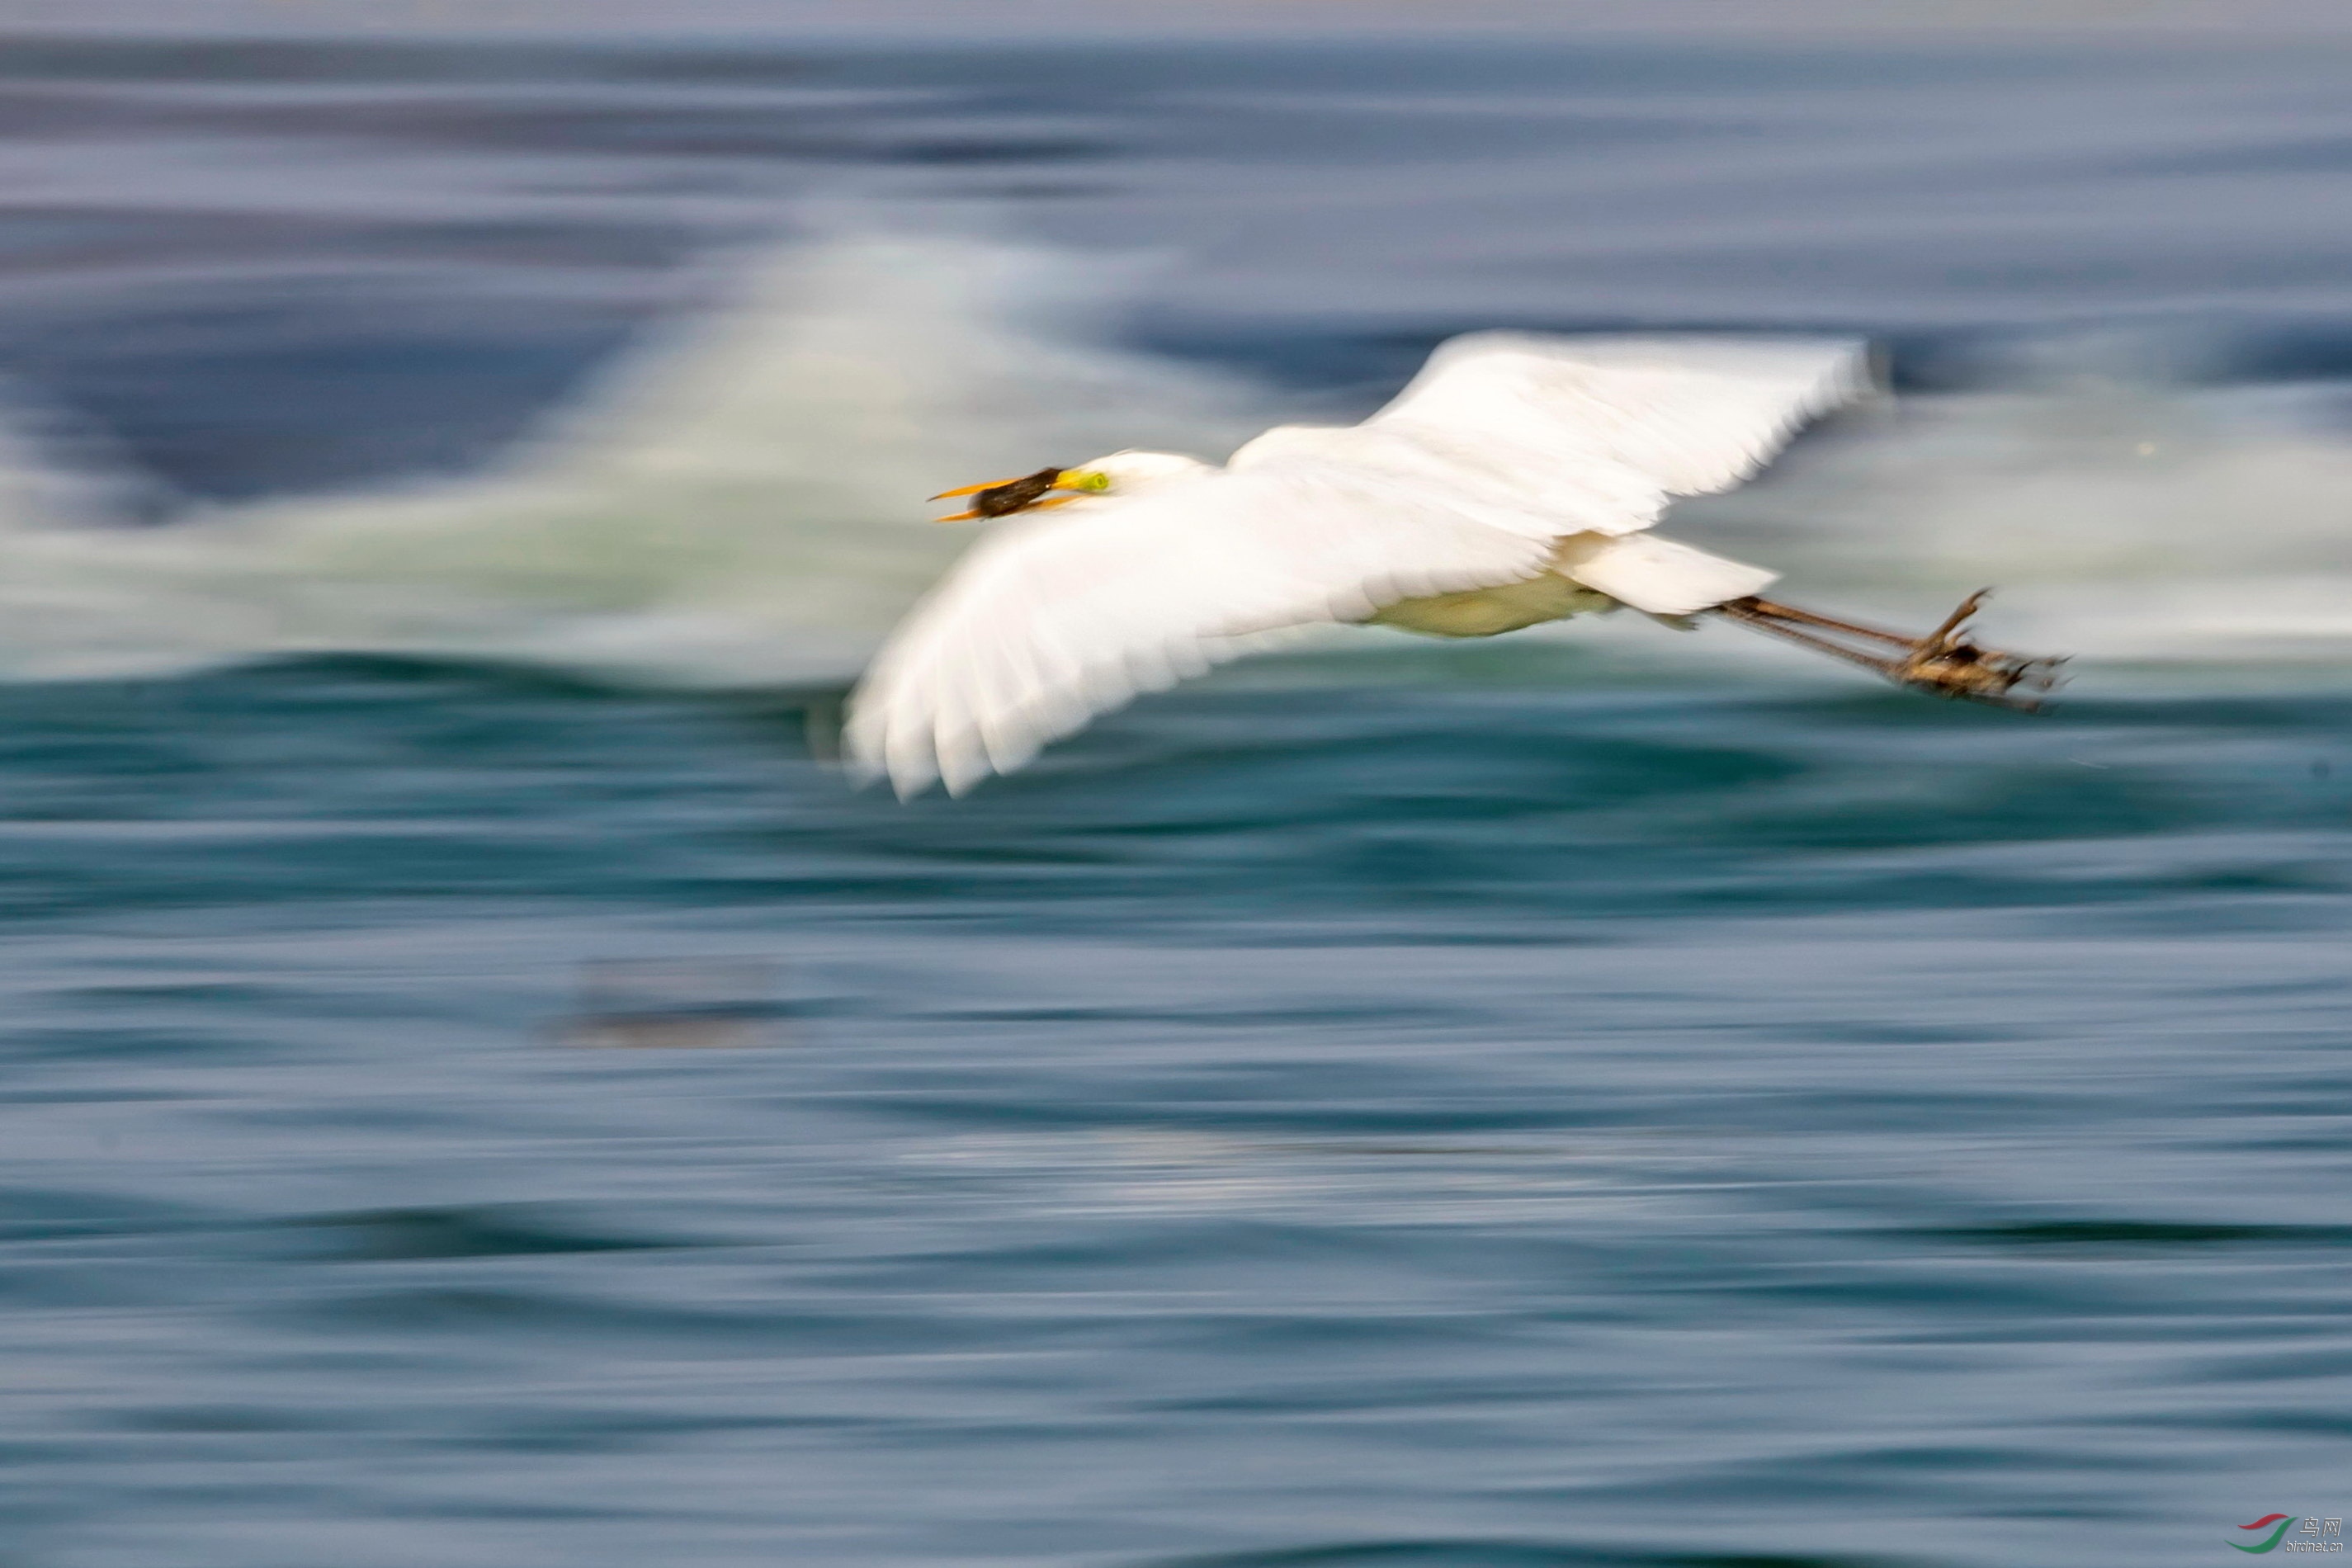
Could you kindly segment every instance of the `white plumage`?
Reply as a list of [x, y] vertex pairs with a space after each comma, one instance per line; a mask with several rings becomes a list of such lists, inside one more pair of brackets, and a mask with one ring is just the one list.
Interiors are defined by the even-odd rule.
[[1007, 773], [1096, 715], [1308, 626], [1375, 620], [1444, 635], [1482, 635], [1622, 603], [1661, 616], [1684, 616], [1753, 594], [1775, 574], [1648, 533], [1673, 498], [1727, 489], [1751, 475], [1802, 422], [1867, 387], [1864, 345], [1850, 342], [1652, 338], [1574, 339], [1495, 331], [1447, 342], [1392, 403], [1355, 427], [1275, 427], [1239, 448], [1223, 468], [1168, 454], [1120, 453], [1062, 473], [1085, 477], [1076, 500], [1003, 521], [898, 628], [856, 691], [844, 741], [853, 764], [910, 795], [938, 780], [958, 794], [992, 773]]

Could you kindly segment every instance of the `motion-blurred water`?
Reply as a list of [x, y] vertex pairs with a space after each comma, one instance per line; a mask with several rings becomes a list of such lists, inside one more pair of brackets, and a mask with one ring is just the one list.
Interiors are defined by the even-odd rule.
[[[270, 47], [14, 39], [0, 56], [0, 362], [20, 377], [0, 489], [0, 914], [11, 940], [0, 1129], [0, 1562], [8, 1568], [1045, 1563], [1132, 1568], [2216, 1562], [2263, 1514], [2344, 1515], [2352, 1421], [2346, 940], [2352, 915], [2352, 61], [2322, 54], [1528, 47], [488, 47], [383, 39]], [[1360, 415], [1450, 331], [1492, 325], [1868, 331], [1889, 344], [1895, 396], [1832, 421], [1755, 489], [1688, 510], [1677, 531], [1787, 568], [1791, 596], [1894, 620], [1994, 580], [2005, 638], [2085, 655], [2072, 702], [2039, 722], [1888, 692], [1736, 635], [1594, 623], [1483, 646], [1353, 635], [1146, 702], [961, 803], [851, 795], [824, 761], [843, 681], [964, 537], [921, 522], [928, 490], [1135, 443], [1221, 449], [1271, 419]]]

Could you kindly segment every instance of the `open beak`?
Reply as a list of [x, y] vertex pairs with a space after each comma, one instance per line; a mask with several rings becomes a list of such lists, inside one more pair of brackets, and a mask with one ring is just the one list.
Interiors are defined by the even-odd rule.
[[940, 492], [927, 499], [934, 500], [956, 498], [1016, 483], [1024, 476], [1013, 476], [1009, 478], [988, 480]]
[[1078, 485], [1063, 482], [1066, 470], [1049, 468], [1032, 474], [986, 481], [952, 489], [929, 498], [935, 500], [971, 495], [980, 498], [974, 508], [932, 520], [940, 522], [953, 522], [996, 517], [1063, 504], [1077, 497], [1069, 496], [1044, 499], [1051, 489], [1078, 489]]
[[[990, 480], [949, 489], [927, 499], [937, 500], [977, 494], [982, 491], [1013, 484], [1022, 477], [1015, 476], [1011, 478]], [[932, 521], [943, 523], [977, 520], [984, 514], [976, 510], [969, 510], [935, 518]]]

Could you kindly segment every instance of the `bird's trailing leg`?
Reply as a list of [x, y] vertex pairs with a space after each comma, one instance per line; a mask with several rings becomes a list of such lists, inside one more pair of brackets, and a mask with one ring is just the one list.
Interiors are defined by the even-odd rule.
[[1870, 668], [1893, 681], [1948, 698], [2031, 711], [2040, 709], [2042, 696], [2057, 686], [2063, 658], [2025, 657], [1980, 647], [1969, 639], [1969, 621], [1990, 592], [1987, 589], [1968, 596], [1935, 631], [1917, 638], [1842, 620], [1750, 595], [1717, 605], [1714, 612], [1757, 629]]

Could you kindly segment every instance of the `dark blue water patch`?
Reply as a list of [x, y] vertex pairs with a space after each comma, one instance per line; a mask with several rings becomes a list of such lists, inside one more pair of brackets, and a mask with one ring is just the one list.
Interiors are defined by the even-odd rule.
[[2084, 1219], [2022, 1221], [2005, 1225], [1919, 1232], [1922, 1239], [1948, 1239], [2000, 1247], [2025, 1247], [2165, 1249], [2187, 1247], [2341, 1247], [2352, 1244], [2352, 1226], [2235, 1225], [2144, 1220]]
[[144, 1195], [12, 1186], [0, 1189], [0, 1239], [16, 1243], [176, 1233], [222, 1222], [218, 1213]]
[[643, 1250], [685, 1245], [678, 1239], [623, 1233], [583, 1225], [555, 1209], [496, 1205], [383, 1210], [315, 1215], [278, 1222], [293, 1252], [322, 1260], [352, 1262], [525, 1257]]
[[[267, 287], [215, 284], [164, 309], [49, 310], [37, 319], [0, 319], [0, 363], [104, 426], [144, 465], [183, 489], [219, 500], [272, 491], [328, 489], [394, 477], [408, 480], [475, 469], [508, 447], [542, 410], [561, 401], [639, 324], [643, 311], [575, 301], [561, 312], [516, 308], [510, 291], [425, 283], [397, 271], [325, 289], [315, 279], [274, 279]], [[344, 234], [342, 243], [371, 250], [484, 249], [482, 237], [455, 233], [412, 235], [397, 246], [360, 229]], [[572, 237], [507, 233], [490, 249], [539, 251], [541, 264], [572, 247]], [[599, 266], [627, 239], [606, 231], [595, 237]]]
[[81, 1025], [58, 1024], [11, 1029], [0, 1037], [0, 1054], [21, 1061], [47, 1058], [81, 1061], [141, 1058], [163, 1060], [175, 1058], [224, 1060], [251, 1050], [253, 1042], [245, 1032], [191, 1026], [184, 1023], [159, 1023], [146, 1026], [120, 1022]]

